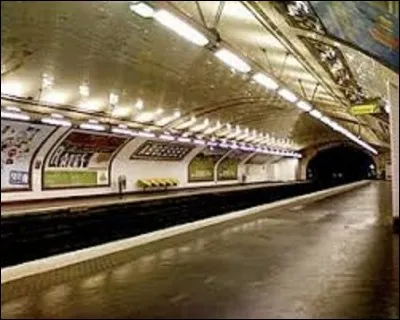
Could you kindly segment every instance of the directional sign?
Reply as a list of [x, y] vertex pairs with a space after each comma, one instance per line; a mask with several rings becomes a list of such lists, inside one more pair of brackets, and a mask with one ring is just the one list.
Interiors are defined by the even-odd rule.
[[353, 115], [362, 115], [369, 114], [380, 113], [381, 111], [380, 106], [376, 104], [362, 104], [360, 105], [355, 105], [350, 107], [350, 113]]

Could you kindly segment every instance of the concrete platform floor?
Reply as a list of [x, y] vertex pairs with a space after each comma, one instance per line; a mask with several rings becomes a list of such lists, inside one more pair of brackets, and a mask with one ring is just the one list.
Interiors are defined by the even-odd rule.
[[265, 212], [249, 218], [195, 232], [42, 275], [3, 284], [1, 295], [1, 318], [236, 318], [359, 318], [399, 319], [399, 237], [392, 233], [390, 210], [390, 183], [375, 182], [370, 185], [341, 195], [308, 205]]

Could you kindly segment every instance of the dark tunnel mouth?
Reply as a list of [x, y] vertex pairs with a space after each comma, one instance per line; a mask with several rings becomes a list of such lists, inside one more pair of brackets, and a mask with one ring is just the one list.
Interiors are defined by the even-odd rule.
[[316, 155], [311, 159], [307, 165], [307, 178], [315, 182], [327, 184], [337, 184], [367, 179], [373, 179], [377, 178], [377, 169], [376, 164], [372, 156], [360, 149], [349, 145], [339, 145], [318, 151]]

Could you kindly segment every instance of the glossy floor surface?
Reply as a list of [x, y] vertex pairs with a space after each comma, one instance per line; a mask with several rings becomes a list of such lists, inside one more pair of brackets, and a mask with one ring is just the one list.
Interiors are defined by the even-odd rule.
[[399, 237], [391, 232], [390, 199], [390, 183], [376, 182], [368, 186], [311, 204], [261, 213], [253, 217], [210, 228], [70, 267], [39, 276], [2, 284], [2, 318], [227, 318], [378, 318], [399, 318]]

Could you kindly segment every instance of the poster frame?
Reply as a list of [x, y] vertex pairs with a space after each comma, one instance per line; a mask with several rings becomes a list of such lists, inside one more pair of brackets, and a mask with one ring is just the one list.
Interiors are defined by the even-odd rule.
[[[46, 138], [41, 141], [32, 156], [30, 160], [29, 167], [29, 179], [28, 186], [25, 188], [20, 188], [16, 189], [10, 188], [1, 189], [1, 193], [23, 192], [32, 191], [33, 191], [32, 177], [33, 175], [34, 165], [33, 165], [36, 159], [38, 152], [42, 149], [44, 145], [54, 133], [58, 130], [57, 126], [50, 125], [33, 121], [27, 121], [15, 119], [2, 119], [5, 121], [11, 121], [23, 123], [29, 123], [38, 125], [39, 124], [48, 127], [52, 127], [53, 130], [46, 136]], [[43, 162], [42, 165], [43, 167]]]
[[[42, 166], [41, 179], [41, 190], [47, 191], [58, 190], [84, 189], [89, 189], [108, 188], [111, 186], [112, 168], [112, 164], [115, 158], [119, 153], [128, 143], [134, 139], [133, 137], [126, 137], [125, 142], [120, 145], [114, 152], [111, 156], [109, 161], [107, 170], [109, 178], [107, 184], [100, 185], [80, 186], [70, 186], [50, 187], [46, 187], [44, 183], [45, 179], [45, 171], [49, 156], [51, 155], [56, 147], [64, 141], [67, 136], [74, 130], [82, 131], [88, 133], [102, 133], [106, 135], [112, 135], [107, 132], [100, 132], [94, 131], [82, 130], [78, 128], [69, 128], [60, 138], [56, 140], [49, 150], [49, 151], [44, 158]], [[112, 134], [119, 137], [123, 135]]]

